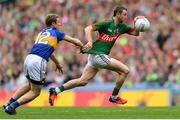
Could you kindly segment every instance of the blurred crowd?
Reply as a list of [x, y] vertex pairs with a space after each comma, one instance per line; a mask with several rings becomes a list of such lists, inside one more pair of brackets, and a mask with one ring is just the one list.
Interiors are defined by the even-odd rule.
[[[110, 56], [119, 60], [126, 64], [130, 69], [130, 73], [123, 87], [128, 88], [175, 88], [180, 89], [180, 0], [152, 0], [148, 2], [145, 0], [4, 0], [0, 2], [0, 77], [0, 89], [4, 88], [9, 90], [13, 90], [16, 87], [20, 86], [27, 81], [23, 73], [23, 63], [25, 58], [33, 44], [36, 36], [41, 29], [45, 27], [44, 22], [45, 16], [49, 13], [55, 13], [60, 15], [62, 20], [63, 25], [61, 30], [67, 34], [80, 39], [83, 43], [87, 43], [84, 36], [84, 28], [88, 25], [105, 20], [107, 18], [112, 17], [113, 8], [117, 5], [122, 5], [128, 8], [128, 19], [127, 23], [133, 27], [133, 18], [139, 15], [143, 15], [147, 17], [151, 24], [150, 30], [137, 37], [127, 35], [123, 35], [119, 38], [111, 51]], [[87, 54], [80, 54], [78, 49], [70, 43], [65, 42], [61, 42], [55, 53], [59, 61], [63, 64], [64, 70], [64, 74], [60, 74], [55, 71], [55, 66], [52, 61], [49, 61], [47, 72], [47, 77], [45, 87], [49, 87], [51, 85], [59, 85], [66, 82], [71, 79], [79, 77], [87, 61]], [[116, 73], [105, 70], [101, 70], [91, 82], [90, 84], [108, 84], [114, 82]], [[94, 41], [97, 36], [97, 33], [93, 33]]]

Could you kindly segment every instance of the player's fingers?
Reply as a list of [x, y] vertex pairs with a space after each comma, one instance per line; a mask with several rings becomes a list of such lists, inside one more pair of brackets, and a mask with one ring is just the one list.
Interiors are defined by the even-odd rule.
[[88, 44], [87, 45], [86, 47], [88, 50], [92, 48], [92, 46]]
[[62, 68], [61, 71], [62, 75], [64, 72]]
[[91, 49], [87, 47], [83, 49], [83, 51], [87, 51]]
[[88, 50], [88, 48], [89, 47], [85, 46], [81, 49], [84, 51]]
[[63, 72], [63, 68], [61, 66], [59, 69], [62, 74]]
[[91, 45], [87, 44], [84, 46], [83, 46], [81, 50], [84, 52], [88, 51], [93, 47]]
[[91, 44], [87, 44], [88, 49], [89, 48], [92, 48], [92, 45]]
[[63, 73], [63, 69], [61, 68], [58, 69], [59, 73]]

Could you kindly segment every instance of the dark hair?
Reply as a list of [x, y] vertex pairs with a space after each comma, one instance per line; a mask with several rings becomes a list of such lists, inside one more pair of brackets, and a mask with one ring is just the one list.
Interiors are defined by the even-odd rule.
[[126, 10], [128, 9], [122, 6], [118, 6], [114, 9], [113, 16], [116, 16], [117, 13], [122, 13], [124, 9], [125, 10], [128, 11]]
[[51, 26], [54, 21], [56, 23], [58, 17], [60, 17], [56, 14], [48, 14], [45, 19], [45, 23], [47, 27]]

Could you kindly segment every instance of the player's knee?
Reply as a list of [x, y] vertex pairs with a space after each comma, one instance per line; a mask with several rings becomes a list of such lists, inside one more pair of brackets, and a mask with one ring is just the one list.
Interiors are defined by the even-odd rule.
[[126, 70], [121, 71], [123, 70], [116, 72], [121, 76], [124, 75], [122, 76], [127, 76], [129, 73], [130, 72], [129, 69], [124, 69]]
[[126, 75], [128, 75], [130, 71], [129, 68], [127, 68], [122, 72]]

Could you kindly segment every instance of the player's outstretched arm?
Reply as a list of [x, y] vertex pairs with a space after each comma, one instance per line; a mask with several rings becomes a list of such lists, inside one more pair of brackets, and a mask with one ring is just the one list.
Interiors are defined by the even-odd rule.
[[72, 43], [77, 46], [79, 46], [81, 49], [83, 46], [83, 44], [79, 39], [71, 37], [72, 36], [66, 35], [64, 37], [65, 42], [66, 41]]
[[85, 30], [85, 37], [87, 41], [87, 43], [83, 48], [82, 50], [85, 51], [87, 51], [91, 49], [92, 47], [93, 42], [92, 37], [92, 31], [95, 31], [95, 27], [94, 27], [91, 25], [87, 26], [84, 30]]
[[131, 28], [130, 32], [127, 33], [130, 35], [139, 36], [139, 34], [140, 32], [133, 27], [134, 28]]
[[50, 57], [52, 61], [56, 64], [56, 70], [59, 70], [60, 73], [63, 73], [63, 71], [62, 67], [53, 53], [52, 53]]
[[92, 43], [93, 39], [92, 41], [92, 31], [94, 31], [95, 27], [94, 29], [92, 25], [87, 26], [84, 30], [85, 32], [85, 37], [88, 42], [88, 43]]

